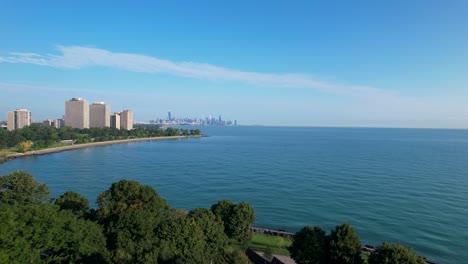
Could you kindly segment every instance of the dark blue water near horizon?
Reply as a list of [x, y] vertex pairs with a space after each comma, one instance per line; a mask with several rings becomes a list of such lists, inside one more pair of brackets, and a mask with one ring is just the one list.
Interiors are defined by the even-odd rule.
[[0, 165], [0, 176], [15, 170], [24, 170], [34, 175], [39, 181], [47, 184], [53, 196], [57, 197], [67, 190], [79, 192], [93, 203], [98, 194], [109, 188], [111, 183], [124, 178], [135, 180], [155, 188], [162, 197], [173, 207], [189, 209], [201, 207], [208, 208], [219, 200], [246, 201], [254, 207], [257, 215], [256, 226], [288, 230], [294, 232], [306, 225], [318, 225], [328, 231], [343, 222], [348, 222], [354, 227], [363, 242], [377, 245], [384, 241], [399, 242], [412, 247], [420, 254], [441, 263], [465, 263], [468, 257], [468, 130], [419, 129], [330, 128], [270, 127], [238, 126], [234, 127], [201, 127], [202, 131], [210, 136], [205, 138], [129, 143], [89, 148], [15, 160]]

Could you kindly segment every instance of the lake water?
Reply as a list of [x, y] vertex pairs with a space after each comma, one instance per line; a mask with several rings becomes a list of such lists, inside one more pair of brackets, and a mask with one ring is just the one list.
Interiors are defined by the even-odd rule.
[[294, 232], [306, 225], [318, 225], [328, 230], [345, 221], [353, 226], [364, 243], [379, 244], [383, 241], [400, 242], [413, 248], [420, 254], [441, 263], [464, 263], [468, 258], [468, 130], [333, 128], [259, 127], [239, 126], [235, 127], [202, 127], [201, 130], [210, 136], [205, 138], [129, 143], [89, 148], [15, 160], [0, 165], [0, 176], [19, 169], [32, 173], [40, 182], [45, 182], [55, 198], [66, 190], [78, 191], [93, 203], [99, 194], [110, 187], [111, 183], [123, 178], [135, 180], [153, 187], [174, 207], [189, 209], [201, 207], [208, 208], [219, 200], [246, 201], [254, 207], [257, 215], [256, 226], [288, 230]]

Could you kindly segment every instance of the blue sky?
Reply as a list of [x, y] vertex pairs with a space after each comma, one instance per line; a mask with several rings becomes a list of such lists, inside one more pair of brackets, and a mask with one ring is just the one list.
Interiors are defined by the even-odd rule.
[[30, 108], [34, 120], [62, 117], [64, 110], [64, 102], [72, 97], [82, 97], [91, 102], [104, 101], [111, 104], [112, 111], [133, 109], [136, 120], [142, 121], [166, 116], [169, 110], [177, 117], [221, 116], [237, 120], [241, 124], [319, 126], [431, 127], [442, 128], [468, 128], [468, 2], [463, 0], [443, 1], [422, 0], [402, 1], [341, 1], [68, 1], [0, 1], [0, 111], [6, 120], [6, 112], [18, 108]]

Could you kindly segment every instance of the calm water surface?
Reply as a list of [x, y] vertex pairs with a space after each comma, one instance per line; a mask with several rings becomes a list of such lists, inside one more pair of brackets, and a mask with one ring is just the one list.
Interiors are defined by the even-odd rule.
[[419, 253], [441, 263], [465, 263], [468, 257], [468, 130], [388, 129], [262, 127], [201, 127], [202, 131], [211, 136], [206, 138], [161, 141], [121, 144], [83, 149], [15, 160], [0, 165], [0, 176], [19, 169], [28, 171], [40, 181], [46, 183], [55, 198], [67, 190], [79, 192], [92, 202], [96, 200], [97, 195], [110, 187], [111, 183], [123, 178], [135, 180], [154, 187], [168, 202], [172, 207], [185, 208], [209, 207], [221, 199], [248, 202], [256, 209], [257, 226], [295, 231], [306, 225], [318, 225], [328, 230], [343, 222], [348, 222], [355, 227], [364, 243], [379, 244], [383, 241], [398, 242], [411, 246]]

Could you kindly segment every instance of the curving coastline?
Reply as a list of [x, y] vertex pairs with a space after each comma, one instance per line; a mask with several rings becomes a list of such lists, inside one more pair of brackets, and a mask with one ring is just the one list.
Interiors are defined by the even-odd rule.
[[166, 136], [158, 137], [138, 138], [117, 140], [98, 142], [80, 144], [51, 148], [32, 151], [28, 151], [24, 153], [18, 153], [10, 154], [5, 157], [0, 157], [0, 164], [14, 159], [30, 156], [39, 155], [43, 155], [53, 153], [66, 151], [84, 148], [99, 146], [116, 144], [136, 142], [146, 141], [163, 140], [171, 140], [187, 138], [195, 138], [206, 137], [206, 135], [190, 135], [188, 136]]

